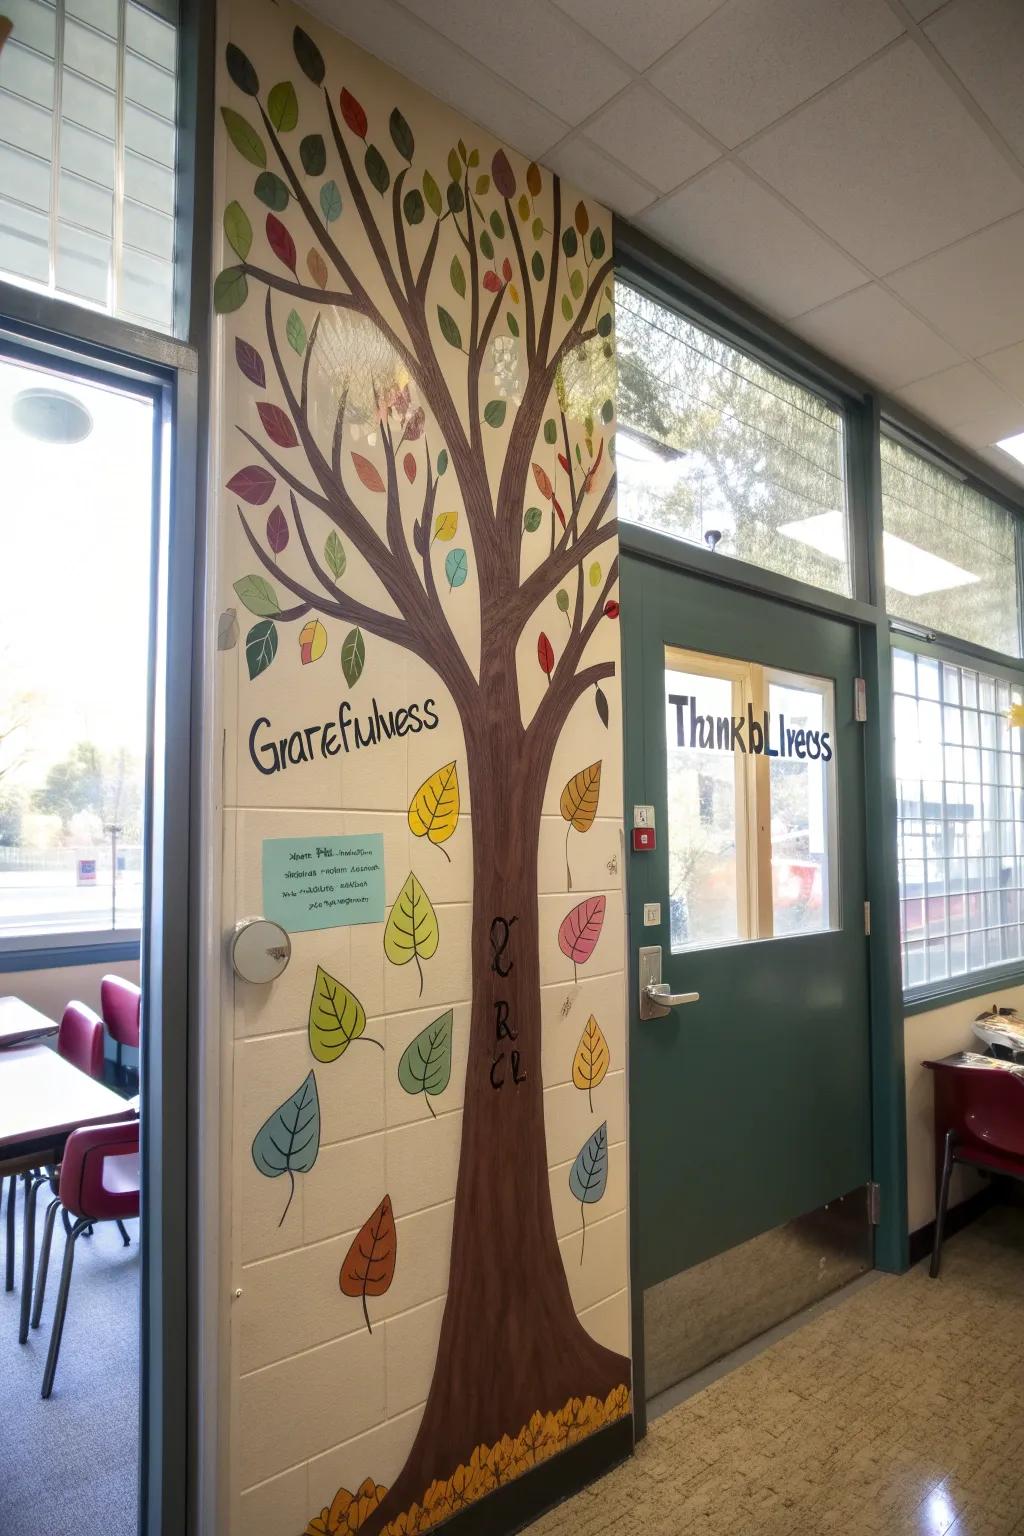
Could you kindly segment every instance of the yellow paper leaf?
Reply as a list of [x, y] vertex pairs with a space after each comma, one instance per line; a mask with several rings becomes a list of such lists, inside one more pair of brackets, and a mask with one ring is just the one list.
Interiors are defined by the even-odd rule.
[[596, 814], [600, 792], [601, 770], [602, 765], [600, 759], [575, 775], [565, 784], [560, 801], [561, 816], [582, 834], [592, 826]]
[[323, 624], [317, 619], [307, 621], [300, 633], [299, 640], [302, 664], [305, 665], [319, 660], [325, 653], [327, 646], [327, 633]]
[[[460, 799], [456, 765], [454, 759], [440, 768], [419, 786], [409, 807], [408, 824], [415, 837], [425, 837], [437, 847], [449, 839], [457, 828], [460, 806]], [[446, 850], [440, 849], [447, 859]]]
[[603, 1081], [609, 1068], [610, 1056], [607, 1042], [594, 1016], [590, 1014], [581, 1036], [572, 1065], [572, 1081], [577, 1088], [587, 1091], [592, 1111], [592, 1090]]
[[420, 994], [423, 989], [422, 960], [429, 959], [436, 953], [439, 941], [439, 929], [436, 914], [428, 897], [414, 874], [410, 872], [389, 915], [384, 934], [384, 948], [387, 958], [398, 967], [415, 960], [420, 980]]
[[323, 1063], [331, 1063], [340, 1057], [354, 1040], [363, 1036], [366, 1025], [365, 1009], [357, 997], [343, 984], [317, 965], [308, 1018], [308, 1037], [311, 1052], [316, 1060]]
[[434, 539], [443, 542], [448, 542], [454, 537], [458, 526], [458, 511], [452, 510], [439, 515], [434, 526]]

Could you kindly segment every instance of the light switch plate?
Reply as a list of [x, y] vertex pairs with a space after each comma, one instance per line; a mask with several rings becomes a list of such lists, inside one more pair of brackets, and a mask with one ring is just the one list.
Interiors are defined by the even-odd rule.
[[654, 826], [655, 816], [654, 807], [650, 805], [634, 805], [633, 828], [650, 828]]
[[643, 910], [643, 922], [644, 926], [656, 926], [660, 924], [661, 918], [661, 908], [660, 903], [645, 903]]

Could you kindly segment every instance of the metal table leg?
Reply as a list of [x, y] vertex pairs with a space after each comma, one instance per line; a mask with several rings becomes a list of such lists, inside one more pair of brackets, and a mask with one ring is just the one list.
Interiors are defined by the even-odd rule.
[[28, 1339], [35, 1261], [35, 1220], [36, 1200], [38, 1188], [45, 1180], [44, 1176], [30, 1173], [25, 1175], [25, 1201], [23, 1239], [23, 1265], [19, 1331], [19, 1343], [24, 1344]]

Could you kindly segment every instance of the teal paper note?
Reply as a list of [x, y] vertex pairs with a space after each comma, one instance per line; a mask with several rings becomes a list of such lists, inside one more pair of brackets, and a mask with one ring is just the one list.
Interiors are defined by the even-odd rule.
[[293, 839], [264, 839], [262, 861], [264, 914], [291, 933], [367, 923], [382, 923], [385, 916], [383, 834], [372, 833], [354, 836], [328, 836]]

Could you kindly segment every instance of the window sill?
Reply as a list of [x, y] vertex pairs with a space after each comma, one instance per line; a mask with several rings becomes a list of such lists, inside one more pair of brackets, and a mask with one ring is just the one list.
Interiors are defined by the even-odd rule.
[[0, 948], [0, 974], [6, 973], [99, 964], [125, 960], [138, 960], [140, 952], [140, 937], [138, 932], [129, 931], [122, 935], [103, 935], [59, 936], [71, 942], [54, 942], [49, 938], [37, 940], [27, 939], [22, 942], [22, 947], [16, 947]]
[[935, 983], [927, 988], [917, 988], [904, 994], [903, 1012], [905, 1017], [982, 997], [1012, 986], [1024, 986], [1024, 960], [1002, 966], [986, 969], [951, 981]]

